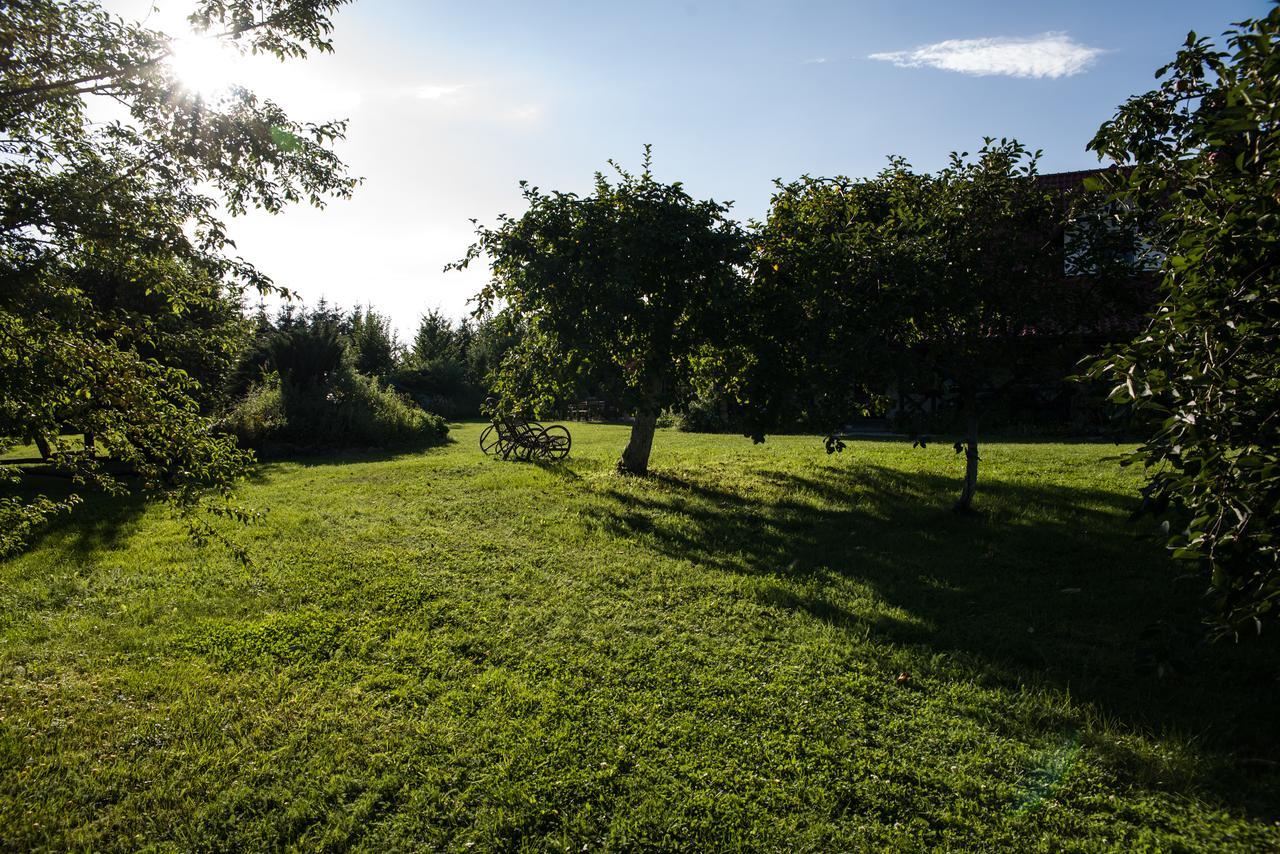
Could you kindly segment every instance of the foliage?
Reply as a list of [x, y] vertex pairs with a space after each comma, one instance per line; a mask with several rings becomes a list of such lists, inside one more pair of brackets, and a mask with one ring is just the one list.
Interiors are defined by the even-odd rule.
[[415, 359], [392, 374], [387, 380], [394, 388], [406, 394], [418, 403], [423, 409], [450, 417], [474, 417], [480, 413], [480, 407], [485, 395], [483, 388], [469, 379], [466, 363], [455, 358], [442, 357], [423, 363]]
[[347, 347], [336, 326], [322, 318], [314, 323], [293, 325], [276, 333], [268, 347], [271, 364], [276, 373], [288, 384], [299, 389], [326, 388], [344, 367], [350, 367]]
[[1171, 630], [1197, 613], [1199, 590], [1169, 584], [1161, 546], [1136, 538], [1125, 517], [1139, 472], [1115, 466], [1112, 444], [986, 444], [983, 518], [956, 519], [927, 500], [952, 479], [950, 449], [860, 441], [851, 459], [826, 457], [812, 436], [774, 436], [758, 447], [733, 437], [664, 433], [653, 458], [663, 478], [616, 478], [610, 473], [626, 427], [574, 424], [574, 454], [559, 468], [494, 464], [475, 450], [481, 424], [461, 424], [453, 444], [422, 453], [355, 452], [268, 465], [245, 488], [245, 501], [273, 508], [247, 535], [264, 571], [247, 575], [216, 550], [194, 551], [165, 514], [138, 504], [90, 500], [70, 526], [54, 525], [30, 552], [0, 565], [0, 837], [13, 850], [413, 850], [1110, 851], [1269, 851], [1280, 847], [1276, 637], [1243, 648], [1200, 644]]
[[285, 430], [280, 439], [309, 447], [385, 446], [412, 441], [440, 442], [448, 435], [448, 426], [441, 416], [427, 412], [373, 378], [347, 371], [342, 373], [323, 396], [304, 390], [283, 386], [286, 413], [292, 423], [302, 425], [303, 431], [295, 435]]
[[478, 313], [476, 317], [455, 323], [437, 308], [423, 316], [407, 358], [388, 379], [394, 387], [410, 395], [425, 409], [454, 417], [473, 417], [479, 415], [482, 401], [487, 397], [493, 369], [520, 338], [519, 329], [511, 324], [505, 315]]
[[507, 312], [495, 313], [481, 311], [476, 313], [469, 325], [471, 333], [467, 346], [466, 357], [467, 375], [470, 382], [484, 390], [486, 396], [496, 381], [497, 372], [508, 352], [518, 347], [525, 332], [525, 325]]
[[343, 365], [323, 381], [300, 385], [274, 375], [252, 389], [229, 415], [222, 426], [247, 446], [268, 451], [299, 449], [310, 451], [351, 447], [385, 447], [412, 441], [439, 442], [448, 435], [448, 426], [440, 416], [425, 411], [376, 379], [359, 374], [348, 365]]
[[1132, 166], [1109, 182], [1117, 204], [1139, 220], [1152, 247], [1166, 256], [1158, 306], [1141, 336], [1098, 362], [1093, 372], [1115, 384], [1114, 397], [1150, 428], [1149, 437], [1125, 462], [1145, 467], [1144, 509], [1164, 518], [1174, 556], [1201, 564], [1207, 573], [1214, 620], [1224, 633], [1275, 621], [1280, 595], [1280, 288], [1275, 275], [1280, 251], [1280, 137], [1275, 110], [1280, 98], [1280, 7], [1263, 18], [1243, 22], [1228, 33], [1225, 52], [1192, 33], [1175, 59], [1156, 74], [1164, 79], [1157, 90], [1130, 99], [1100, 129], [1090, 145], [1098, 154]]
[[[282, 310], [265, 348], [270, 372], [251, 387], [221, 425], [249, 447], [278, 450], [285, 447], [311, 450], [350, 447], [384, 446], [414, 440], [442, 440], [449, 430], [441, 417], [424, 411], [396, 390], [357, 369], [361, 350], [352, 341], [353, 330], [373, 316], [376, 325], [380, 316], [368, 309], [346, 315], [324, 303], [309, 311], [304, 307]], [[351, 320], [344, 335], [340, 323], [359, 314], [360, 321]]]
[[[163, 496], [186, 514], [199, 508], [239, 518], [245, 513], [223, 499], [251, 459], [224, 437], [215, 436], [198, 408], [217, 404], [216, 379], [233, 354], [214, 345], [231, 322], [227, 312], [244, 288], [272, 289], [268, 278], [235, 256], [218, 214], [259, 207], [275, 213], [289, 202], [348, 195], [354, 184], [328, 146], [343, 134], [343, 123], [301, 124], [290, 120], [278, 106], [239, 88], [209, 100], [185, 91], [166, 63], [174, 45], [166, 35], [118, 19], [90, 0], [26, 0], [0, 6], [0, 448], [31, 436], [54, 443], [54, 466], [79, 484], [124, 492], [128, 482], [105, 470], [101, 453], [77, 452], [56, 436], [67, 430], [90, 433], [98, 450], [136, 476], [142, 491]], [[343, 0], [196, 0], [195, 23], [242, 50], [292, 57], [329, 49], [330, 15]], [[17, 547], [16, 532], [79, 500], [76, 491], [56, 499], [24, 490], [0, 498], [0, 552]], [[197, 537], [213, 533], [209, 523], [192, 519]], [[23, 472], [5, 468], [6, 482], [25, 481]]]
[[348, 335], [353, 354], [355, 368], [365, 375], [385, 379], [397, 368], [401, 360], [402, 349], [391, 326], [390, 318], [373, 310], [371, 306], [353, 308], [347, 319]]
[[249, 331], [247, 340], [237, 361], [226, 380], [226, 396], [233, 402], [238, 401], [254, 386], [260, 384], [264, 377], [271, 369], [271, 345], [276, 333], [276, 327], [269, 316], [264, 302], [260, 302], [252, 316], [245, 321]]
[[[94, 310], [101, 314], [107, 326], [116, 331], [117, 344], [135, 349], [139, 356], [182, 371], [194, 382], [193, 395], [203, 414], [214, 411], [228, 404], [228, 380], [251, 340], [251, 326], [242, 313], [240, 300], [231, 290], [199, 269], [175, 260], [168, 262], [158, 259], [140, 264], [134, 257], [104, 257], [106, 253], [96, 253], [70, 275], [71, 284], [85, 294]], [[184, 290], [183, 310], [176, 312], [163, 294], [176, 283]]]
[[881, 278], [895, 282], [879, 226], [888, 213], [886, 195], [892, 183], [924, 180], [902, 169], [882, 173], [875, 181], [811, 178], [777, 186], [767, 219], [755, 235], [755, 256], [748, 310], [743, 313], [742, 382], [737, 394], [746, 407], [748, 433], [758, 441], [799, 417], [830, 434], [865, 407], [865, 388], [894, 363], [893, 339], [874, 329]]
[[1062, 202], [1036, 182], [1037, 155], [1016, 141], [987, 139], [975, 158], [958, 152], [938, 174], [916, 173], [899, 157], [871, 180], [805, 178], [777, 188], [768, 218], [758, 234], [752, 292], [741, 339], [747, 354], [740, 391], [756, 438], [798, 410], [829, 432], [828, 448], [842, 447], [835, 434], [851, 415], [868, 409], [875, 395], [895, 392], [900, 398], [922, 391], [941, 390], [958, 399], [964, 417], [963, 440], [954, 446], [967, 457], [966, 478], [957, 509], [968, 510], [976, 487], [978, 458], [979, 388], [1007, 367], [1009, 348], [1028, 332], [1069, 326], [1060, 285]]
[[[272, 318], [261, 304], [252, 319], [252, 340], [234, 371], [231, 383], [236, 398], [241, 397], [268, 372], [274, 370], [289, 374], [298, 374], [294, 381], [303, 384], [323, 379], [345, 361], [360, 373], [385, 380], [403, 366], [403, 349], [396, 337], [389, 317], [374, 310], [371, 306], [356, 307], [347, 312], [322, 299], [313, 307], [294, 301], [284, 303]], [[295, 362], [294, 366], [280, 366], [280, 358]], [[315, 373], [318, 377], [304, 377]]]
[[261, 448], [287, 427], [288, 422], [284, 408], [279, 374], [269, 373], [250, 385], [234, 406], [219, 423], [220, 428], [235, 436], [244, 447]]
[[433, 308], [421, 317], [413, 342], [412, 354], [421, 364], [443, 359], [462, 360], [465, 356], [470, 338], [470, 325], [464, 324], [455, 329], [451, 319], [440, 310]]
[[689, 401], [682, 412], [676, 414], [673, 425], [682, 432], [715, 433], [726, 433], [739, 432], [741, 426], [735, 416], [738, 413], [729, 411], [729, 401], [722, 396], [700, 395]]
[[507, 407], [545, 410], [587, 383], [604, 388], [619, 406], [635, 414], [635, 427], [619, 468], [634, 473], [646, 472], [655, 418], [665, 407], [681, 408], [700, 360], [718, 342], [726, 340], [743, 289], [740, 269], [749, 256], [743, 230], [728, 217], [729, 205], [692, 199], [679, 183], [663, 184], [651, 175], [650, 149], [646, 146], [642, 172], [636, 176], [611, 163], [618, 175], [616, 184], [598, 172], [591, 194], [545, 193], [522, 182], [527, 209], [519, 218], [502, 217], [496, 227], [477, 226], [477, 241], [456, 268], [486, 255], [492, 278], [476, 299], [482, 313], [498, 307], [525, 331], [518, 345], [508, 352], [498, 372], [495, 390]]

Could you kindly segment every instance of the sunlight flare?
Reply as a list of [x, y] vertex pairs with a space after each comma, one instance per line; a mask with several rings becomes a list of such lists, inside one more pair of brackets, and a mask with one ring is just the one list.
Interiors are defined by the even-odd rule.
[[185, 89], [194, 94], [207, 98], [215, 96], [244, 81], [237, 79], [237, 74], [243, 70], [243, 57], [213, 37], [192, 35], [173, 39], [169, 64], [172, 72]]

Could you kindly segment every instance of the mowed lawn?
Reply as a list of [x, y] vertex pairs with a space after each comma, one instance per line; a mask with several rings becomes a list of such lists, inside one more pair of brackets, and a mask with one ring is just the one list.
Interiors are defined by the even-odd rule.
[[478, 424], [461, 424], [444, 447], [393, 454], [369, 452], [264, 465], [242, 497], [270, 510], [264, 523], [239, 532], [256, 562], [246, 570], [217, 548], [195, 548], [163, 508], [96, 500], [0, 567], [0, 844], [7, 849], [594, 850], [598, 849], [1263, 851], [1280, 849], [1280, 661], [1276, 643], [1205, 646], [1195, 631], [1202, 583], [1171, 563], [1146, 524], [1127, 521], [1139, 474], [1118, 467], [1116, 445], [1015, 443], [986, 446], [977, 519], [949, 512], [962, 465], [948, 446], [863, 441], [829, 457], [816, 437], [777, 437], [758, 447], [739, 437], [658, 432], [651, 479], [623, 478], [612, 471], [627, 428], [574, 425], [574, 452], [563, 466], [501, 463], [477, 451]]

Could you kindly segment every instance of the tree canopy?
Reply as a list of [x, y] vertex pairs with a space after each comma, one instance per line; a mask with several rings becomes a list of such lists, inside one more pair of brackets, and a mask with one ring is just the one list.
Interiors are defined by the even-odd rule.
[[465, 322], [456, 328], [451, 319], [438, 308], [432, 308], [421, 317], [412, 342], [412, 354], [419, 362], [426, 363], [445, 358], [460, 359], [464, 357], [470, 342], [471, 332], [471, 325]]
[[1214, 620], [1224, 633], [1257, 628], [1275, 619], [1280, 593], [1280, 288], [1277, 280], [1280, 239], [1280, 131], [1275, 114], [1280, 100], [1280, 7], [1264, 17], [1243, 22], [1228, 34], [1224, 51], [1192, 32], [1173, 61], [1159, 70], [1160, 88], [1126, 101], [1089, 144], [1099, 154], [1131, 167], [1104, 184], [1165, 259], [1158, 305], [1143, 333], [1099, 362], [1093, 372], [1114, 384], [1113, 399], [1129, 407], [1147, 432], [1142, 446], [1125, 461], [1145, 467], [1144, 508], [1162, 518], [1174, 556], [1202, 565], [1208, 578]]
[[353, 353], [354, 367], [362, 373], [373, 377], [386, 378], [395, 370], [402, 358], [403, 350], [391, 325], [391, 318], [367, 306], [354, 308], [347, 317], [349, 328], [348, 336]]
[[1014, 140], [988, 140], [974, 158], [958, 152], [938, 174], [917, 173], [902, 159], [892, 157], [889, 167], [869, 180], [808, 178], [780, 186], [757, 238], [749, 327], [743, 349], [749, 354], [742, 394], [757, 439], [794, 410], [804, 409], [829, 432], [828, 448], [842, 448], [836, 431], [876, 396], [940, 389], [958, 402], [964, 432], [955, 449], [966, 452], [967, 473], [958, 508], [968, 510], [976, 487], [980, 388], [1007, 365], [1007, 346], [1029, 331], [1060, 327], [1063, 321], [1060, 242], [1063, 203], [1036, 182], [1037, 155]]
[[589, 195], [543, 191], [522, 183], [527, 209], [520, 217], [502, 217], [496, 227], [477, 226], [477, 241], [456, 268], [483, 256], [488, 257], [492, 278], [477, 297], [480, 313], [499, 308], [525, 329], [519, 344], [507, 353], [498, 371], [496, 390], [508, 407], [547, 408], [571, 393], [588, 377], [620, 406], [635, 415], [633, 432], [618, 467], [629, 473], [646, 473], [656, 419], [662, 409], [684, 404], [701, 359], [710, 356], [718, 342], [725, 342], [743, 290], [742, 272], [749, 252], [743, 229], [728, 216], [729, 204], [694, 200], [679, 183], [664, 183], [654, 178], [647, 146], [641, 174], [632, 174], [614, 164], [616, 182], [599, 172]]
[[[188, 511], [201, 504], [217, 514], [244, 515], [226, 500], [205, 501], [210, 489], [225, 496], [251, 458], [229, 438], [215, 435], [201, 409], [200, 367], [171, 355], [175, 324], [189, 330], [219, 324], [245, 288], [275, 289], [267, 277], [235, 254], [220, 215], [257, 207], [275, 213], [291, 202], [348, 196], [355, 185], [329, 146], [343, 135], [343, 122], [298, 123], [278, 106], [238, 87], [210, 99], [185, 90], [167, 63], [174, 46], [169, 36], [113, 16], [92, 0], [23, 0], [0, 9], [0, 446], [35, 437], [54, 445], [53, 463], [79, 483], [120, 491], [129, 484], [102, 467], [101, 452], [136, 474], [141, 487]], [[331, 15], [345, 0], [197, 0], [190, 21], [238, 50], [288, 58], [330, 49]], [[0, 497], [0, 551], [10, 550], [48, 514], [75, 504], [77, 496], [56, 500], [23, 489]], [[65, 432], [84, 432], [96, 438], [96, 450], [77, 451], [56, 437]], [[118, 300], [102, 285], [120, 282], [146, 299]], [[19, 470], [7, 466], [0, 472], [11, 485], [24, 479]], [[197, 534], [213, 532], [207, 523], [192, 517]]]

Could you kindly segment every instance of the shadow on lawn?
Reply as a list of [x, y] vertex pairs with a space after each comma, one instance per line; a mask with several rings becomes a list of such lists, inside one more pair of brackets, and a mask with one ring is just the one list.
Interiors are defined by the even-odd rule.
[[328, 449], [322, 448], [302, 448], [292, 445], [275, 445], [258, 452], [259, 465], [255, 467], [250, 477], [255, 479], [268, 472], [277, 464], [290, 463], [306, 468], [391, 461], [400, 458], [443, 449], [458, 442], [457, 438], [450, 434], [441, 439], [421, 439], [378, 447]]
[[59, 501], [74, 491], [80, 495], [82, 502], [69, 511], [54, 515], [36, 529], [19, 553], [30, 551], [51, 540], [61, 538], [62, 546], [72, 558], [86, 559], [99, 550], [114, 548], [122, 544], [132, 524], [146, 509], [147, 499], [136, 492], [125, 495], [112, 495], [82, 487], [74, 487], [69, 479], [59, 476], [48, 476], [33, 472], [20, 487], [0, 494], [31, 498], [40, 494]]
[[[1273, 717], [1280, 703], [1275, 637], [1240, 645], [1203, 643], [1200, 627], [1202, 579], [1185, 577], [1141, 524], [1125, 521], [1133, 503], [1128, 496], [1100, 490], [984, 481], [979, 496], [985, 515], [961, 517], [947, 509], [957, 484], [953, 478], [863, 464], [806, 474], [754, 471], [769, 500], [698, 479], [698, 474], [658, 475], [639, 491], [605, 490], [610, 500], [591, 522], [615, 533], [641, 537], [663, 553], [727, 571], [759, 577], [762, 604], [798, 610], [849, 632], [900, 645], [919, 662], [939, 653], [964, 661], [1001, 685], [1039, 684], [1086, 702], [1121, 727], [1194, 738], [1217, 756], [1221, 767], [1195, 785], [1218, 792], [1225, 802], [1247, 801], [1273, 819], [1280, 811], [1280, 785], [1274, 764], [1280, 753]], [[865, 585], [912, 620], [855, 612]]]
[[[67, 477], [46, 474], [38, 469], [31, 469], [21, 485], [0, 494], [27, 497], [43, 495], [60, 500], [73, 491], [80, 495], [81, 503], [70, 510], [53, 516], [36, 528], [19, 553], [33, 550], [60, 537], [64, 539], [63, 546], [73, 558], [88, 558], [98, 550], [112, 548], [120, 544], [136, 519], [143, 514], [149, 503], [156, 503], [136, 489], [125, 495], [111, 495], [84, 487], [75, 488]], [[359, 448], [334, 451], [294, 451], [269, 454], [248, 472], [247, 481], [255, 483], [265, 482], [278, 464], [286, 462], [308, 467], [380, 462], [441, 449], [457, 442], [455, 438], [447, 436], [441, 440], [413, 441], [380, 448]], [[136, 485], [130, 480], [125, 481], [131, 488]]]

